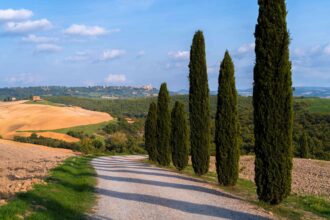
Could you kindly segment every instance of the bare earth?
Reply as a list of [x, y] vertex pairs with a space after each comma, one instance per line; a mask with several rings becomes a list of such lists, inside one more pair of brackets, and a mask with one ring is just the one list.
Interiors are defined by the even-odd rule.
[[[295, 158], [293, 161], [293, 172], [292, 189], [292, 193], [300, 195], [313, 195], [330, 197], [330, 161], [326, 161], [303, 159]], [[240, 160], [240, 178], [246, 179], [254, 181], [254, 156], [242, 156]], [[215, 171], [215, 157], [211, 157], [211, 162], [210, 171]]]
[[103, 157], [95, 159], [92, 162], [98, 174], [98, 180], [97, 191], [99, 195], [98, 205], [95, 209], [95, 214], [91, 215], [91, 219], [135, 219], [155, 219], [159, 220], [166, 219], [235, 219], [265, 219], [272, 218], [263, 209], [245, 202], [206, 183], [197, 179], [175, 173], [164, 169], [158, 168], [139, 162], [144, 157], [138, 156], [117, 156], [113, 157]]
[[48, 171], [58, 165], [62, 161], [68, 157], [75, 155], [72, 151], [64, 149], [58, 149], [35, 145], [19, 143], [6, 140], [0, 140], [0, 205], [4, 203], [4, 200], [10, 198], [17, 192], [26, 191], [32, 188], [32, 184], [38, 183], [42, 183], [42, 179], [47, 175]]
[[[30, 104], [25, 104], [23, 100], [16, 102], [0, 102], [0, 135], [6, 139], [10, 139], [19, 134], [15, 131], [51, 130], [79, 126], [83, 125], [94, 124], [112, 120], [113, 119], [109, 114], [105, 113], [86, 110], [78, 107], [62, 107], [46, 105]], [[48, 133], [46, 137], [53, 137], [52, 133]]]

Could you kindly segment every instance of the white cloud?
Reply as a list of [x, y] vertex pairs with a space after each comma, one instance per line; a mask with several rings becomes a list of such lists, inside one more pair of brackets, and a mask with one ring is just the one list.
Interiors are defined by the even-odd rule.
[[74, 24], [65, 30], [64, 29], [64, 33], [71, 35], [90, 36], [97, 36], [104, 35], [108, 33], [111, 33], [118, 32], [121, 30], [117, 29], [116, 29], [108, 31], [104, 28], [99, 26], [90, 26], [75, 24]]
[[299, 57], [304, 56], [306, 52], [304, 52], [306, 51], [300, 48], [295, 48], [297, 49], [294, 49], [293, 53], [294, 55]]
[[54, 44], [40, 44], [36, 46], [35, 52], [38, 53], [53, 53], [61, 51], [63, 49], [59, 46]]
[[126, 81], [126, 76], [122, 74], [109, 74], [105, 80], [105, 82], [110, 83], [121, 83]]
[[103, 52], [99, 58], [99, 61], [107, 61], [122, 57], [124, 54], [125, 56], [126, 51], [125, 50], [113, 49], [114, 50], [109, 50], [103, 51]]
[[238, 48], [237, 52], [240, 54], [244, 54], [246, 53], [253, 52], [255, 48], [255, 43], [251, 43], [249, 44], [245, 44]]
[[52, 27], [52, 26], [51, 22], [46, 19], [42, 19], [40, 20], [35, 20], [31, 21], [31, 20], [20, 22], [9, 22], [5, 24], [4, 28], [6, 32], [17, 33], [23, 33], [33, 31], [48, 29]]
[[178, 51], [176, 52], [169, 52], [168, 55], [172, 58], [176, 60], [185, 60], [189, 59], [190, 55], [188, 51]]
[[144, 50], [141, 50], [139, 51], [137, 56], [140, 57], [144, 56], [146, 53]]
[[207, 68], [207, 72], [210, 74], [217, 73], [217, 67], [218, 69], [217, 65], [212, 65], [214, 66], [208, 66]]
[[67, 57], [65, 60], [66, 61], [73, 62], [77, 62], [89, 60], [91, 59], [90, 54], [89, 54], [86, 52], [77, 52], [75, 55]]
[[324, 49], [324, 53], [327, 55], [330, 55], [330, 44], [328, 44]]
[[54, 42], [58, 40], [57, 38], [46, 37], [33, 35], [34, 34], [31, 34], [27, 36], [22, 38], [23, 43], [24, 42], [33, 43], [45, 43]]
[[16, 10], [12, 9], [3, 9], [5, 10], [0, 10], [0, 21], [4, 21], [21, 20], [28, 19], [33, 16], [33, 12], [29, 10], [23, 9]]

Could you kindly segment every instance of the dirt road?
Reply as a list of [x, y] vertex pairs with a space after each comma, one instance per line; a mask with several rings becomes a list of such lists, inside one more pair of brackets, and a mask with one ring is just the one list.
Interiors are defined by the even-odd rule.
[[145, 164], [137, 161], [144, 157], [138, 156], [118, 156], [114, 157], [103, 157], [94, 159], [92, 163], [96, 169], [98, 176], [98, 181], [97, 190], [99, 197], [98, 204], [91, 219], [155, 219], [159, 220], [164, 219], [266, 219], [271, 218], [264, 210], [243, 201], [236, 197], [221, 191], [199, 180]]

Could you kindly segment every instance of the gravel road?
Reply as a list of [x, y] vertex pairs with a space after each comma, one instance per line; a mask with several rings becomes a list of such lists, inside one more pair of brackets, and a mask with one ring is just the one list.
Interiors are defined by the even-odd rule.
[[245, 202], [236, 197], [221, 191], [202, 181], [170, 171], [139, 162], [144, 157], [138, 156], [117, 156], [113, 157], [102, 157], [94, 159], [92, 162], [98, 174], [98, 183], [97, 187], [98, 197], [98, 203], [91, 218], [99, 220], [108, 219], [121, 219], [125, 220], [150, 219], [160, 220], [165, 219], [199, 219], [267, 219], [272, 218], [265, 211], [260, 208]]

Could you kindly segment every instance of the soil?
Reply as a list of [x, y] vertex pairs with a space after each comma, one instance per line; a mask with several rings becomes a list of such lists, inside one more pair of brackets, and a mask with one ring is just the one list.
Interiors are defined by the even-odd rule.
[[0, 205], [5, 203], [6, 200], [14, 196], [15, 193], [30, 190], [35, 183], [43, 183], [43, 179], [48, 173], [48, 171], [56, 166], [65, 159], [76, 154], [70, 150], [52, 148], [36, 145], [20, 143], [7, 140], [0, 140]]
[[[306, 159], [302, 159], [296, 158], [293, 160], [292, 185], [292, 193], [299, 195], [312, 195], [330, 197], [330, 161], [325, 161]], [[240, 161], [240, 178], [246, 179], [254, 181], [254, 156], [241, 156]], [[210, 171], [215, 171], [215, 157], [211, 157], [210, 167]]]

